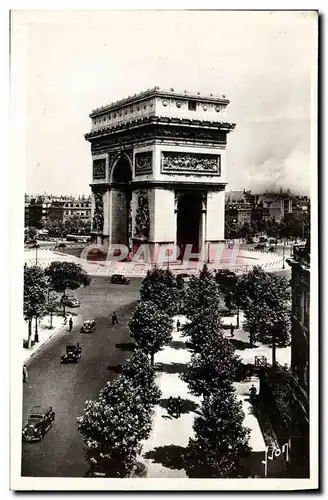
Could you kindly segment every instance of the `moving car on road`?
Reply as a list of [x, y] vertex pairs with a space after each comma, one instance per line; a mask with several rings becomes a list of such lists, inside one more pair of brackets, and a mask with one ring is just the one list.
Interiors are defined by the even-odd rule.
[[81, 347], [78, 345], [67, 345], [66, 348], [66, 354], [64, 354], [61, 358], [61, 362], [64, 363], [68, 363], [72, 362], [76, 363], [80, 360], [82, 351]]
[[90, 319], [84, 321], [80, 331], [82, 332], [80, 333], [92, 333], [96, 327], [96, 323], [95, 320]]
[[117, 274], [115, 274], [111, 276], [111, 283], [122, 284], [130, 284], [130, 279], [126, 277], [123, 275]]
[[69, 307], [73, 308], [76, 307], [80, 307], [80, 301], [79, 301], [72, 295], [64, 295], [61, 300], [61, 303], [66, 306]]
[[51, 406], [33, 406], [30, 412], [27, 424], [25, 426], [23, 429], [23, 440], [31, 442], [32, 441], [40, 441], [53, 424], [55, 420], [55, 413]]

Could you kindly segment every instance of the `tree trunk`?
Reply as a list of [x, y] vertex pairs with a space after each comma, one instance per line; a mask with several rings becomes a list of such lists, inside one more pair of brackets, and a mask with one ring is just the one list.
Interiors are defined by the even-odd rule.
[[38, 331], [38, 318], [36, 315], [35, 320], [35, 331], [34, 340], [35, 342], [39, 342]]
[[51, 309], [50, 314], [50, 329], [54, 328], [53, 327], [53, 312]]
[[254, 340], [253, 338], [254, 336], [252, 331], [250, 331], [249, 338], [249, 342], [251, 346], [253, 346]]
[[154, 354], [156, 353], [152, 352], [151, 355], [151, 366], [154, 367]]
[[240, 309], [238, 304], [237, 311], [237, 327], [239, 330], [240, 324]]
[[272, 366], [275, 366], [276, 364], [276, 338], [274, 334], [272, 337]]
[[28, 320], [28, 348], [31, 348], [32, 329], [32, 318]]

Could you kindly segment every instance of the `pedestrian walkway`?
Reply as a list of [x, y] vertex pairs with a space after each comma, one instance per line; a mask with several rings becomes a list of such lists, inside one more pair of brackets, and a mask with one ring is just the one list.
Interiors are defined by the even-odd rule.
[[[191, 353], [185, 346], [186, 339], [174, 327], [173, 341], [155, 356], [155, 365], [163, 371], [157, 373], [157, 383], [162, 392], [162, 399], [155, 409], [152, 432], [149, 438], [143, 444], [142, 459], [146, 461], [148, 469], [147, 477], [151, 478], [166, 477], [170, 478], [174, 477], [187, 478], [183, 463], [183, 454], [189, 442], [189, 438], [193, 436], [193, 423], [201, 404], [201, 399], [190, 394], [186, 383], [181, 380], [179, 375], [184, 369], [186, 364], [190, 361]], [[250, 444], [254, 452], [264, 454], [265, 444], [258, 421], [251, 411], [251, 407], [248, 400], [250, 385], [254, 382], [258, 384], [256, 380], [249, 380], [243, 384], [235, 384], [237, 399], [241, 401], [245, 415], [245, 425], [251, 429]], [[174, 398], [181, 397], [183, 404], [180, 418], [170, 416], [167, 411], [167, 401], [170, 396]], [[182, 326], [187, 320], [183, 316], [174, 318], [175, 326], [178, 318]]]
[[[63, 324], [63, 317], [54, 315], [52, 320], [52, 324], [53, 328], [50, 328], [50, 316], [45, 316], [41, 321], [38, 326], [38, 332], [39, 342], [34, 343], [30, 349], [22, 347], [22, 364], [27, 364], [35, 355], [42, 346], [47, 342], [56, 334], [63, 330], [65, 328], [69, 328]], [[23, 343], [27, 342], [28, 332], [28, 327], [26, 322], [26, 330], [23, 336]], [[32, 329], [32, 342], [34, 339], [34, 322], [33, 320]]]
[[[244, 330], [243, 326], [245, 319], [243, 312], [240, 310], [239, 321], [239, 328], [237, 328], [237, 315], [222, 318], [223, 325], [227, 327], [232, 323], [235, 327], [232, 340], [237, 354], [241, 357], [244, 364], [254, 364], [256, 355], [258, 357], [264, 356], [270, 365], [272, 361], [272, 349], [269, 345], [265, 345], [260, 342], [256, 342], [253, 347], [249, 344], [249, 333]], [[291, 366], [291, 346], [286, 347], [276, 347], [276, 359], [279, 364]], [[228, 328], [223, 331], [227, 338], [231, 338], [230, 331]]]

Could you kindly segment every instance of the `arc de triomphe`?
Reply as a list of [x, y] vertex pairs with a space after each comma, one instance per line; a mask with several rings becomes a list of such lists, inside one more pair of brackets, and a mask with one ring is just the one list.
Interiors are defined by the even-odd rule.
[[181, 249], [180, 258], [188, 243], [193, 252], [216, 247], [224, 241], [224, 194], [225, 190], [227, 134], [235, 128], [235, 124], [227, 122], [225, 118], [226, 109], [229, 103], [225, 96], [206, 96], [163, 90], [156, 87], [146, 91], [95, 110], [90, 115], [92, 122], [91, 131], [84, 137], [91, 143], [92, 165], [92, 229], [93, 241], [104, 245], [125, 244], [135, 253], [140, 244], [148, 243], [152, 254], [157, 252], [162, 245], [175, 244]]

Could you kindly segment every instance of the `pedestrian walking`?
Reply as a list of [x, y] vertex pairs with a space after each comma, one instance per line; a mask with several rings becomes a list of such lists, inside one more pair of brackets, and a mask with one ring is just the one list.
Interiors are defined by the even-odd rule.
[[170, 396], [168, 400], [167, 407], [167, 411], [170, 416], [172, 416], [174, 411], [174, 402], [172, 396]]
[[176, 323], [177, 331], [179, 331], [181, 325], [179, 320], [177, 320], [177, 325]]
[[180, 396], [179, 395], [175, 403], [176, 415], [176, 416], [178, 419], [181, 415], [182, 405], [182, 400]]
[[23, 383], [27, 383], [28, 373], [26, 364], [24, 364], [23, 367]]
[[115, 311], [112, 315], [112, 325], [115, 326], [113, 325], [118, 324], [118, 320], [116, 312]]
[[232, 338], [234, 335], [235, 326], [231, 323], [230, 326], [230, 334]]
[[69, 322], [69, 331], [72, 331], [73, 325], [73, 321], [72, 317], [70, 317]]

